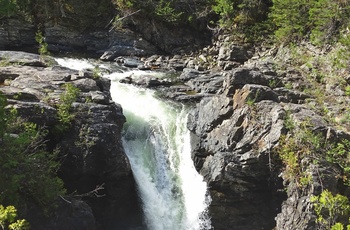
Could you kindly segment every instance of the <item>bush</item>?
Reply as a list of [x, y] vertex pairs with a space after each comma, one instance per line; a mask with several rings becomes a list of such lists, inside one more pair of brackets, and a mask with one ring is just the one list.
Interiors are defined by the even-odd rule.
[[337, 164], [342, 168], [343, 172], [342, 178], [345, 184], [349, 186], [350, 186], [350, 141], [345, 139], [340, 142], [332, 145], [330, 149], [327, 152], [327, 160], [333, 163]]
[[0, 0], [0, 17], [3, 16], [9, 16], [13, 15], [16, 11], [16, 5], [14, 1], [12, 0]]
[[247, 26], [255, 25], [261, 23], [267, 19], [267, 14], [271, 5], [271, 1], [249, 0], [215, 0], [212, 6], [213, 10], [221, 17], [220, 21], [223, 26], [227, 26], [231, 23], [233, 23], [241, 29]]
[[43, 209], [44, 212], [54, 207], [56, 197], [65, 193], [62, 180], [57, 177], [56, 173], [60, 165], [57, 161], [57, 154], [46, 151], [45, 138], [48, 132], [44, 129], [39, 127], [35, 124], [25, 121], [17, 117], [16, 110], [9, 111], [6, 105], [6, 100], [4, 96], [0, 94], [0, 123], [2, 132], [0, 138], [1, 147], [0, 150], [0, 184], [0, 203], [7, 205], [14, 205], [22, 209], [28, 199]]
[[0, 226], [2, 230], [8, 229], [11, 230], [28, 230], [29, 228], [29, 224], [26, 220], [22, 219], [20, 220], [16, 220], [17, 218], [17, 211], [15, 207], [13, 206], [9, 206], [5, 207], [1, 205], [0, 206]]
[[276, 27], [275, 30], [275, 35], [278, 40], [285, 42], [296, 41], [309, 38], [315, 45], [322, 45], [326, 43], [330, 43], [338, 39], [340, 30], [348, 26], [350, 13], [349, 2], [338, 0], [285, 0], [273, 0], [273, 4], [270, 15], [272, 22]]
[[76, 101], [78, 96], [80, 92], [80, 90], [71, 84], [68, 83], [64, 85], [65, 91], [61, 94], [59, 103], [57, 106], [57, 113], [60, 124], [56, 127], [59, 132], [62, 132], [66, 130], [70, 127], [71, 123], [71, 122], [74, 118], [74, 114], [72, 113], [71, 108], [72, 104]]
[[[320, 229], [326, 229], [339, 230], [344, 229], [343, 223], [337, 222], [343, 217], [347, 217], [350, 212], [350, 205], [349, 201], [347, 197], [339, 194], [333, 195], [329, 190], [325, 190], [318, 196], [314, 196], [311, 198], [317, 217], [316, 221], [319, 225]], [[350, 225], [347, 225], [347, 229], [349, 229]]]
[[276, 26], [275, 31], [275, 35], [278, 40], [284, 42], [288, 42], [297, 40], [301, 40], [307, 33], [309, 28], [308, 13], [310, 8], [310, 4], [308, 0], [273, 0], [273, 5], [271, 9], [270, 17], [272, 21], [272, 23]]

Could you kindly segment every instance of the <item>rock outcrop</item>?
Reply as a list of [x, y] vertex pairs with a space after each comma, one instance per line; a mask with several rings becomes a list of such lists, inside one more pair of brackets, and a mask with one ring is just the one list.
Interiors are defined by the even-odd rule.
[[277, 144], [283, 129], [283, 121], [285, 114], [283, 106], [279, 104], [278, 97], [268, 86], [269, 79], [275, 79], [275, 75], [264, 74], [260, 71], [251, 69], [247, 67], [241, 67], [221, 75], [222, 80], [221, 93], [202, 99], [190, 115], [188, 126], [192, 132], [193, 158], [197, 169], [208, 183], [213, 201], [210, 207], [210, 212], [212, 216], [212, 222], [215, 229], [264, 229], [270, 229], [274, 227], [274, 218], [277, 214], [284, 194], [276, 191], [282, 188], [281, 180], [277, 178], [277, 170], [273, 162], [272, 148]]
[[337, 193], [345, 193], [338, 175], [342, 174], [337, 166], [327, 161], [315, 151], [313, 156], [319, 156], [319, 160], [315, 162], [311, 156], [300, 159], [300, 167], [310, 174], [306, 185], [301, 185], [297, 174], [294, 179], [288, 178], [285, 167], [291, 167], [282, 163], [276, 149], [283, 137], [287, 135], [296, 135], [289, 131], [286, 124], [286, 119], [295, 124], [308, 124], [309, 138], [318, 137], [325, 140], [331, 139], [336, 142], [340, 140], [349, 139], [349, 135], [333, 127], [307, 105], [307, 100], [312, 100], [312, 96], [294, 89], [288, 89], [282, 84], [283, 80], [274, 70], [274, 63], [272, 59], [265, 61], [252, 61], [229, 71], [217, 72], [213, 78], [207, 78], [206, 74], [199, 73], [183, 79], [188, 80], [184, 84], [197, 91], [196, 85], [190, 83], [194, 80], [200, 83], [202, 79], [208, 79], [205, 85], [216, 85], [216, 88], [198, 102], [189, 116], [188, 127], [192, 133], [192, 157], [197, 169], [208, 183], [209, 189], [212, 199], [210, 210], [214, 229], [316, 229], [316, 217], [310, 197], [320, 194], [324, 189]]
[[[347, 194], [346, 190], [343, 186], [339, 176], [342, 172], [337, 165], [326, 160], [324, 150], [314, 150], [313, 156], [305, 156], [297, 159], [300, 169], [305, 175], [295, 175], [291, 179], [287, 171], [289, 166], [282, 160], [277, 148], [283, 148], [281, 139], [295, 135], [301, 135], [294, 132], [307, 132], [310, 139], [317, 137], [325, 143], [350, 139], [347, 133], [339, 130], [333, 125], [329, 123], [310, 106], [310, 101], [315, 100], [313, 96], [299, 90], [310, 87], [302, 78], [299, 72], [290, 70], [285, 72], [276, 71], [276, 64], [273, 58], [267, 56], [264, 61], [255, 59], [247, 62], [248, 52], [238, 51], [236, 46], [224, 47], [237, 54], [234, 55], [228, 51], [221, 51], [219, 55], [226, 64], [221, 66], [224, 70], [201, 71], [184, 67], [179, 77], [160, 79], [148, 76], [129, 76], [124, 82], [158, 90], [164, 98], [195, 105], [189, 116], [188, 127], [191, 132], [192, 158], [196, 168], [208, 183], [211, 198], [210, 213], [213, 227], [220, 230], [231, 229], [315, 229], [317, 225], [311, 197], [319, 194], [326, 189], [335, 193]], [[298, 126], [308, 124], [306, 130], [291, 131], [288, 122]], [[224, 66], [238, 61], [242, 62], [231, 69]], [[300, 182], [301, 177], [307, 181]], [[291, 87], [291, 83], [296, 87]], [[318, 160], [313, 159], [317, 156]]]
[[[95, 78], [91, 71], [80, 72], [61, 67], [54, 64], [54, 60], [50, 60], [50, 67], [40, 56], [26, 53], [0, 51], [0, 57], [5, 66], [0, 67], [0, 90], [8, 99], [9, 105], [17, 110], [19, 115], [25, 119], [49, 130], [48, 141], [48, 148], [58, 150], [62, 163], [59, 174], [65, 183], [69, 196], [62, 201], [57, 212], [52, 214], [51, 219], [47, 220], [47, 224], [37, 223], [31, 213], [26, 214], [36, 229], [104, 229], [125, 229], [133, 225], [141, 225], [138, 199], [130, 166], [121, 143], [121, 130], [125, 120], [121, 107], [110, 100], [109, 80], [101, 78]], [[56, 130], [59, 123], [57, 104], [61, 103], [61, 94], [65, 93], [65, 84], [71, 84], [80, 90], [79, 96], [73, 104], [71, 113], [74, 118], [68, 128], [62, 133]], [[71, 219], [73, 228], [63, 228], [59, 222], [64, 216], [68, 217], [66, 225]], [[70, 209], [76, 210], [74, 214], [68, 214]]]
[[200, 29], [197, 25], [190, 28], [182, 24], [170, 26], [168, 23], [149, 18], [148, 13], [131, 14], [125, 17], [120, 26], [114, 26], [115, 17], [121, 13], [116, 11], [116, 8], [110, 0], [93, 0], [88, 3], [78, 0], [68, 0], [64, 3], [58, 2], [48, 2], [43, 6], [39, 6], [26, 17], [2, 17], [0, 27], [0, 48], [7, 50], [29, 50], [35, 53], [38, 49], [38, 44], [36, 41], [36, 33], [40, 31], [44, 39], [43, 41], [48, 44], [48, 51], [56, 53], [64, 53], [68, 52], [83, 53], [97, 56], [101, 56], [101, 59], [110, 61], [120, 56], [148, 56], [159, 53], [182, 53], [192, 51], [209, 43], [210, 39], [210, 35], [203, 25]]

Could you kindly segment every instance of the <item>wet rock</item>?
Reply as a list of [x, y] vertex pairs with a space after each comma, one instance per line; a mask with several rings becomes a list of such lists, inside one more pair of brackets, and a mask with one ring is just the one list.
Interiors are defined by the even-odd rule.
[[[39, 100], [35, 94], [39, 93], [30, 89], [20, 89], [8, 86], [4, 86], [0, 88], [0, 92], [1, 92], [6, 95], [9, 99], [13, 99], [23, 101], [30, 101], [34, 102], [34, 101], [38, 102]], [[31, 90], [32, 92], [30, 92]]]
[[255, 84], [265, 86], [269, 86], [270, 82], [277, 79], [277, 77], [273, 74], [274, 75], [268, 74], [264, 74], [263, 72], [247, 67], [241, 67], [228, 72], [225, 75], [225, 80], [223, 84], [223, 87], [227, 95], [233, 95], [235, 89], [241, 88], [246, 84]]
[[272, 90], [269, 87], [260, 85], [247, 84], [241, 89], [237, 89], [233, 97], [234, 102], [233, 106], [236, 110], [236, 108], [240, 108], [244, 105], [248, 103], [253, 104], [263, 100], [268, 100], [277, 102], [279, 101], [276, 93]]
[[200, 102], [189, 120], [189, 128], [197, 138], [197, 143], [192, 143], [193, 153], [193, 158], [197, 168], [209, 184], [211, 196], [213, 200], [210, 209], [212, 216], [213, 227], [220, 229], [230, 229], [232, 225], [240, 229], [251, 229], [262, 228], [267, 229], [274, 226], [274, 218], [277, 213], [276, 208], [281, 198], [273, 192], [275, 188], [268, 182], [272, 172], [269, 167], [269, 151], [278, 141], [283, 129], [283, 123], [284, 109], [275, 101], [263, 100], [250, 107], [245, 104], [240, 107], [233, 108], [234, 99], [221, 95], [206, 99]]
[[25, 215], [25, 219], [30, 221], [30, 227], [39, 230], [51, 229], [56, 230], [64, 229], [73, 230], [97, 230], [97, 224], [91, 208], [86, 202], [81, 200], [67, 197], [59, 197], [57, 203], [57, 207], [56, 211], [49, 214], [44, 215], [40, 213], [40, 209], [35, 205], [29, 206], [28, 214]]
[[205, 93], [209, 93], [214, 94], [219, 91], [222, 87], [225, 78], [224, 77], [221, 73], [203, 73], [198, 76], [192, 78], [185, 83], [185, 84], [189, 86], [194, 90], [198, 92]]
[[132, 75], [120, 80], [121, 83], [132, 84], [139, 86], [141, 86], [147, 88], [154, 88], [165, 87], [169, 86], [173, 84], [170, 79], [162, 79], [155, 77], [152, 75], [146, 75], [134, 76]]
[[99, 86], [98, 88], [96, 81], [92, 79], [86, 78], [82, 78], [84, 79], [80, 79], [73, 81], [72, 82], [73, 85], [78, 88], [83, 92], [87, 92], [99, 90]]
[[[120, 56], [140, 56], [144, 55], [144, 51], [130, 46], [114, 45], [116, 46], [111, 47], [106, 51], [103, 54], [100, 58], [102, 60], [107, 61], [111, 61]], [[128, 60], [123, 64], [128, 67], [137, 67], [137, 65], [135, 65], [130, 61], [132, 60]]]

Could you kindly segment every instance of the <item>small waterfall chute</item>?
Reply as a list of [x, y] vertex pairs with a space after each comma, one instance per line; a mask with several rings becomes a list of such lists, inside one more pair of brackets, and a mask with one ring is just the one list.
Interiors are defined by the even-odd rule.
[[[149, 230], [204, 230], [211, 229], [210, 217], [208, 218], [207, 209], [211, 199], [207, 194], [207, 186], [194, 167], [191, 157], [190, 133], [186, 127], [187, 119], [187, 108], [180, 104], [166, 102], [156, 97], [153, 90], [139, 88], [132, 85], [122, 84], [119, 80], [131, 75], [142, 75], [145, 71], [133, 71], [131, 72], [113, 73], [105, 76], [112, 80], [111, 93], [112, 99], [123, 107], [123, 111], [127, 119], [123, 133], [123, 145], [132, 167], [142, 203], [146, 224]], [[88, 60], [66, 59], [56, 59], [60, 65], [79, 70], [95, 67]]]

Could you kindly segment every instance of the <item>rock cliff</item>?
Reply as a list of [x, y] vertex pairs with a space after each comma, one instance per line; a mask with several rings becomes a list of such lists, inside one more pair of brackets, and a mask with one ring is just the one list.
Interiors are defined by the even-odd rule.
[[[25, 119], [49, 130], [48, 141], [49, 151], [58, 150], [60, 159], [62, 165], [58, 174], [64, 181], [68, 196], [61, 199], [59, 209], [48, 218], [38, 218], [40, 212], [36, 215], [30, 212], [24, 214], [32, 224], [33, 229], [108, 229], [112, 226], [117, 229], [124, 229], [128, 226], [141, 224], [138, 199], [130, 166], [123, 149], [121, 142], [121, 130], [125, 120], [121, 107], [111, 101], [109, 90], [109, 80], [94, 77], [91, 71], [75, 71], [55, 65], [54, 60], [49, 58], [45, 60], [37, 55], [27, 53], [0, 51], [0, 59], [3, 64], [0, 68], [0, 91], [8, 98], [9, 106], [16, 109], [19, 115]], [[56, 130], [59, 123], [57, 104], [61, 103], [61, 96], [65, 91], [64, 84], [71, 84], [81, 91], [72, 106], [72, 112], [74, 119], [68, 128], [62, 133]], [[50, 66], [46, 64], [50, 61]], [[71, 209], [75, 210], [72, 214]]]
[[[283, 52], [283, 47], [276, 50], [270, 50], [259, 58], [255, 56], [250, 47], [227, 44], [228, 39], [223, 39], [214, 46], [203, 51], [204, 55], [181, 59], [174, 57], [161, 59], [160, 66], [182, 71], [176, 79], [153, 79], [148, 76], [137, 78], [130, 78], [124, 82], [155, 89], [161, 92], [160, 96], [168, 99], [190, 104], [193, 108], [189, 115], [188, 127], [191, 132], [192, 156], [196, 169], [201, 173], [208, 184], [212, 202], [210, 206], [210, 212], [212, 223], [215, 229], [315, 229], [320, 228], [311, 198], [320, 195], [325, 189], [335, 194], [348, 194], [349, 190], [342, 179], [345, 171], [329, 159], [329, 153], [335, 145], [349, 139], [348, 130], [328, 118], [319, 108], [317, 95], [312, 92], [312, 82], [308, 81], [303, 72], [297, 71], [295, 67], [287, 64], [290, 57]], [[338, 101], [350, 101], [345, 93], [340, 91], [335, 98], [333, 92], [329, 92], [329, 98]], [[337, 108], [329, 101], [324, 101], [324, 106], [334, 111], [341, 111], [341, 105]], [[217, 65], [208, 62], [211, 53]], [[145, 61], [152, 62], [152, 58]], [[209, 70], [203, 70], [210, 66]]]
[[[331, 163], [327, 158], [326, 153], [334, 144], [349, 139], [349, 133], [326, 119], [312, 107], [312, 101], [317, 100], [315, 96], [302, 92], [299, 84], [307, 84], [307, 81], [299, 81], [294, 89], [285, 83], [296, 82], [291, 79], [303, 79], [301, 72], [285, 76], [283, 71], [279, 71], [274, 57], [270, 56], [263, 59], [251, 60], [231, 70], [215, 72], [215, 77], [210, 73], [198, 71], [184, 82], [190, 89], [203, 96], [190, 114], [188, 126], [192, 133], [192, 157], [197, 169], [208, 183], [211, 196], [213, 200], [210, 207], [214, 229], [315, 229], [319, 227], [311, 200], [311, 196], [317, 196], [325, 189], [331, 191], [335, 194], [348, 194], [349, 189], [343, 186], [344, 181], [340, 178], [344, 171], [336, 164]], [[287, 144], [282, 142], [286, 138], [291, 142], [299, 138], [303, 140], [292, 154], [296, 157], [294, 172], [288, 171], [292, 166], [289, 158], [286, 162], [281, 151], [294, 151], [294, 149], [285, 150]], [[348, 100], [348, 97], [340, 96], [337, 100]], [[200, 82], [200, 87], [193, 85], [193, 81]], [[228, 60], [233, 55], [227, 54]], [[230, 53], [236, 50], [230, 48]], [[293, 123], [293, 128], [289, 127]]]
[[[41, 32], [50, 52], [61, 53], [69, 52], [99, 56], [103, 54], [103, 60], [112, 60], [119, 56], [149, 56], [158, 53], [183, 53], [184, 51], [195, 50], [210, 42], [210, 34], [206, 29], [205, 24], [206, 18], [201, 20], [201, 26], [192, 26], [181, 24], [172, 25], [161, 20], [155, 20], [146, 9], [139, 9], [133, 13], [125, 12], [118, 12], [115, 5], [117, 1], [103, 0], [92, 0], [87, 3], [81, 0], [67, 0], [64, 2], [46, 2], [42, 5], [36, 7], [24, 16], [20, 14], [15, 17], [5, 16], [1, 18], [0, 29], [0, 49], [28, 50], [35, 53], [37, 44], [35, 37], [37, 32]], [[116, 16], [120, 17], [122, 13], [128, 14], [117, 21], [115, 21]], [[189, 7], [193, 7], [194, 2], [189, 4]], [[125, 2], [120, 4], [133, 4]]]

